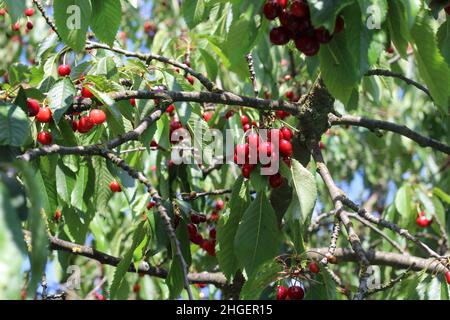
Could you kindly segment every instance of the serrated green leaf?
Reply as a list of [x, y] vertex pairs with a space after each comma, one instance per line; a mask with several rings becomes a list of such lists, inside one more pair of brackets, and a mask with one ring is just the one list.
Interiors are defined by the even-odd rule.
[[122, 15], [122, 11], [121, 4], [120, 0], [110, 0], [106, 1], [102, 0], [92, 0], [92, 12], [91, 27], [97, 38], [103, 42], [107, 43], [108, 45], [112, 46], [119, 28], [121, 20]]
[[49, 105], [51, 109], [53, 114], [53, 118], [56, 124], [62, 119], [68, 108], [72, 106], [76, 92], [76, 90], [70, 78], [65, 78], [60, 80], [55, 83], [48, 93], [48, 97]]
[[0, 145], [6, 145], [15, 146], [19, 147], [24, 145], [30, 138], [30, 133], [29, 126], [26, 113], [20, 108], [14, 105], [0, 102]]
[[58, 0], [53, 3], [53, 8], [55, 23], [59, 33], [61, 35], [63, 42], [76, 51], [83, 51], [86, 39], [86, 35], [90, 22], [92, 12], [91, 1], [85, 0]]
[[277, 222], [275, 213], [269, 201], [264, 193], [259, 193], [246, 210], [240, 223], [234, 241], [234, 250], [240, 263], [245, 269], [249, 275], [253, 274], [261, 264], [277, 255], [281, 238]]

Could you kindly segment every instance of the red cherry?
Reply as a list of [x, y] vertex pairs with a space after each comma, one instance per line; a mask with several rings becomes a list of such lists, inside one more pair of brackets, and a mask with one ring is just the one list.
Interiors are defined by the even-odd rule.
[[190, 237], [190, 241], [194, 243], [195, 244], [200, 245], [203, 241], [203, 236], [202, 238], [201, 234], [197, 233], [195, 234]]
[[156, 204], [155, 201], [152, 200], [150, 201], [149, 202], [146, 207], [147, 207], [147, 210], [151, 210]]
[[249, 118], [245, 115], [241, 115], [241, 122], [243, 126], [247, 124], [249, 124]]
[[59, 221], [61, 217], [61, 213], [58, 209], [55, 213], [55, 214], [54, 218], [56, 222], [60, 222]]
[[38, 101], [30, 98], [28, 100], [27, 98], [28, 115], [31, 116], [35, 116], [39, 113], [40, 109], [40, 106]]
[[249, 144], [247, 143], [243, 144], [237, 144], [235, 150], [235, 154], [237, 157], [238, 164], [242, 164], [246, 162], [248, 158], [249, 152]]
[[89, 114], [89, 118], [93, 124], [99, 125], [105, 122], [107, 117], [104, 111], [99, 109], [92, 109]]
[[171, 114], [175, 111], [175, 106], [172, 104], [168, 106], [166, 110], [166, 113]]
[[63, 64], [65, 65], [60, 65], [58, 68], [58, 72], [59, 76], [63, 77], [68, 76], [69, 76], [71, 72], [71, 67], [69, 65]]
[[131, 106], [135, 107], [136, 105], [136, 99], [132, 98], [131, 97], [130, 102]]
[[71, 123], [72, 129], [74, 132], [78, 131], [78, 121], [76, 120], [72, 120]]
[[302, 1], [298, 0], [294, 0], [291, 5], [290, 10], [291, 13], [295, 16], [299, 18], [304, 18], [309, 17], [309, 8], [307, 4]]
[[111, 180], [109, 187], [112, 192], [117, 193], [122, 191], [122, 189], [119, 183], [115, 180], [113, 180], [112, 182]]
[[158, 147], [158, 143], [154, 140], [152, 140], [150, 144], [151, 147], [157, 148]]
[[424, 228], [428, 227], [431, 223], [432, 220], [431, 220], [424, 216], [420, 216], [420, 214], [416, 220], [417, 225], [422, 228]]
[[302, 287], [298, 286], [293, 286], [289, 288], [287, 294], [287, 299], [290, 300], [303, 300], [304, 296], [304, 291]]
[[250, 148], [252, 149], [256, 149], [257, 150], [259, 146], [260, 142], [260, 138], [258, 134], [254, 132], [252, 133], [251, 133], [247, 136], [247, 140]]
[[84, 98], [93, 98], [94, 96], [94, 95], [89, 89], [87, 86], [84, 86], [81, 90], [81, 96]]
[[334, 33], [339, 33], [343, 30], [345, 26], [345, 22], [342, 16], [338, 16], [336, 21]]
[[195, 80], [194, 80], [193, 76], [189, 75], [186, 77], [186, 78], [191, 85], [194, 85]]
[[280, 153], [284, 156], [288, 156], [289, 157], [291, 156], [293, 152], [293, 148], [291, 143], [288, 140], [282, 139], [279, 144]]
[[242, 169], [242, 174], [244, 178], [248, 179], [250, 178], [251, 172], [252, 170], [250, 165], [244, 165]]
[[133, 292], [135, 293], [139, 293], [141, 289], [141, 287], [139, 283], [136, 283], [133, 287]]
[[269, 142], [273, 140], [273, 138], [278, 137], [278, 142], [279, 142], [283, 139], [284, 139], [283, 133], [278, 129], [270, 129], [268, 133], [268, 140]]
[[42, 144], [43, 145], [50, 145], [52, 142], [52, 136], [50, 132], [46, 131], [43, 131], [39, 133], [37, 137], [38, 142]]
[[144, 24], [144, 29], [146, 33], [150, 32], [152, 28], [152, 26], [150, 22], [149, 21], [145, 21]]
[[277, 0], [277, 3], [284, 9], [286, 8], [287, 4], [287, 0]]
[[32, 17], [34, 14], [34, 8], [28, 8], [24, 10], [24, 14], [28, 17]]
[[297, 49], [303, 53], [307, 56], [313, 56], [317, 54], [319, 52], [320, 46], [319, 42], [314, 38], [306, 36], [300, 36], [295, 42]]
[[209, 230], [209, 235], [211, 239], [216, 239], [216, 230], [217, 229], [213, 228]]
[[290, 140], [291, 140], [293, 135], [291, 130], [290, 129], [286, 127], [282, 127], [281, 129], [280, 127], [280, 131], [282, 134], [284, 139], [289, 141]]
[[321, 141], [319, 143], [319, 148], [322, 150], [326, 148], [325, 144]]
[[20, 24], [21, 23], [17, 22], [15, 23], [11, 26], [12, 30], [17, 32], [18, 31], [20, 30]]
[[213, 116], [213, 112], [208, 112], [203, 114], [203, 118], [206, 122], [210, 122], [209, 121], [212, 117]]
[[197, 227], [195, 226], [196, 225], [191, 223], [187, 225], [188, 231], [189, 236], [192, 237], [196, 235], [197, 233]]
[[285, 27], [276, 27], [278, 28], [273, 28], [270, 32], [270, 41], [275, 45], [284, 45], [288, 43], [290, 39], [289, 32]]
[[244, 127], [243, 128], [244, 132], [246, 132], [250, 130], [251, 129], [251, 125], [250, 124], [246, 124], [242, 126]]
[[88, 133], [94, 126], [94, 125], [90, 119], [90, 118], [86, 116], [83, 116], [79, 119], [78, 124], [78, 131], [81, 133]]
[[263, 8], [263, 10], [265, 17], [269, 20], [275, 20], [276, 18], [280, 13], [282, 9], [280, 5], [275, 1], [277, 0], [270, 0], [266, 2]]
[[266, 154], [264, 155], [270, 156], [274, 147], [273, 143], [269, 142], [262, 142], [259, 147], [259, 153], [263, 155]]
[[202, 223], [207, 221], [206, 216], [202, 214], [192, 213], [190, 217], [191, 217], [191, 222], [195, 224], [197, 224]]
[[291, 158], [287, 157], [283, 157], [283, 160], [288, 167], [291, 167], [292, 163], [292, 162]]
[[222, 210], [223, 210], [225, 205], [223, 200], [219, 199], [216, 201], [215, 210], [219, 211]]
[[32, 30], [34, 27], [34, 25], [32, 21], [28, 21], [26, 25], [26, 27], [28, 30]]
[[292, 100], [293, 100], [294, 96], [295, 98], [295, 93], [291, 90], [290, 90], [286, 92], [285, 95], [287, 99]]
[[445, 273], [445, 277], [448, 284], [450, 284], [450, 271], [448, 271]]
[[40, 108], [40, 109], [37, 115], [36, 116], [36, 120], [41, 123], [49, 123], [52, 119], [52, 112], [50, 108]]
[[234, 111], [232, 110], [231, 110], [227, 111], [227, 113], [225, 114], [225, 118], [227, 119], [231, 118], [234, 114]]
[[313, 262], [311, 263], [310, 263], [308, 267], [311, 273], [312, 273], [316, 274], [320, 272], [320, 269], [317, 263]]
[[172, 121], [170, 124], [170, 129], [173, 131], [177, 130], [183, 127], [182, 126], [182, 125], [180, 121]]
[[289, 116], [290, 116], [290, 113], [282, 110], [278, 110], [276, 111], [275, 112], [276, 116], [280, 119], [284, 119]]
[[286, 300], [288, 292], [287, 288], [284, 286], [278, 286], [277, 289], [277, 300]]
[[328, 30], [327, 30], [323, 27], [322, 27], [315, 30], [315, 37], [318, 42], [322, 44], [326, 44], [330, 42], [332, 40], [332, 36]]
[[218, 221], [219, 219], [219, 214], [215, 211], [213, 212], [212, 213], [210, 217], [210, 221], [213, 222]]
[[276, 188], [280, 187], [283, 183], [283, 177], [278, 173], [269, 177], [269, 183], [271, 187], [275, 189]]
[[7, 12], [6, 9], [2, 8], [0, 10], [0, 16], [5, 16]]

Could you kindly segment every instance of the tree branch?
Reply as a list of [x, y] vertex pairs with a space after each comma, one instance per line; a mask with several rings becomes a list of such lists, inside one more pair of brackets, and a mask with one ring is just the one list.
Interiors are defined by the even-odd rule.
[[405, 126], [398, 125], [394, 123], [386, 121], [371, 119], [363, 117], [347, 115], [343, 115], [339, 117], [329, 114], [330, 125], [351, 125], [355, 126], [364, 127], [368, 129], [373, 130], [379, 129], [389, 131], [402, 135], [418, 143], [422, 147], [430, 147], [450, 155], [450, 146], [449, 146], [434, 139], [426, 137], [412, 130]]
[[432, 101], [433, 99], [429, 91], [426, 87], [419, 83], [407, 77], [400, 73], [396, 73], [389, 70], [381, 69], [372, 69], [374, 70], [369, 70], [366, 74], [366, 76], [378, 76], [391, 77], [399, 79], [405, 82], [409, 85], [413, 85], [414, 86], [425, 93]]

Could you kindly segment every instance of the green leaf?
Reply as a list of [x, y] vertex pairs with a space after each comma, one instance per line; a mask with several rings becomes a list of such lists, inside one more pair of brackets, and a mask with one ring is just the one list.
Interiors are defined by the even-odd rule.
[[89, 173], [89, 171], [86, 163], [81, 163], [77, 175], [76, 181], [71, 194], [71, 205], [78, 209], [82, 211], [86, 209], [86, 205], [83, 198], [87, 184]]
[[437, 39], [439, 48], [442, 55], [445, 59], [448, 66], [449, 65], [450, 67], [450, 20], [448, 17], [445, 22], [439, 27], [437, 34]]
[[134, 252], [141, 243], [145, 238], [146, 229], [145, 226], [145, 222], [141, 222], [137, 227], [133, 235], [133, 240], [131, 246], [127, 251], [123, 258], [118, 265], [116, 269], [114, 274], [114, 278], [110, 288], [110, 298], [114, 299], [120, 287], [124, 280], [126, 274], [132, 262]]
[[122, 15], [122, 11], [121, 4], [120, 0], [110, 0], [106, 1], [102, 0], [92, 0], [92, 12], [91, 27], [97, 38], [101, 41], [106, 43], [111, 46], [112, 46], [119, 28], [121, 20]]
[[22, 16], [23, 16], [24, 11], [26, 8], [26, 1], [24, 0], [4, 0], [6, 3], [9, 15], [11, 15], [11, 19], [12, 21], [16, 21]]
[[219, 247], [217, 254], [219, 265], [222, 271], [229, 280], [239, 268], [239, 263], [234, 250], [234, 241], [238, 227], [244, 213], [248, 207], [250, 202], [249, 192], [247, 183], [244, 183], [244, 179], [241, 175], [234, 184], [229, 205], [229, 215], [221, 218], [217, 230], [217, 239]]
[[25, 145], [27, 141], [30, 137], [30, 133], [27, 115], [22, 109], [14, 105], [0, 102], [0, 145], [8, 145], [15, 146], [19, 147]]
[[0, 268], [2, 271], [0, 277], [0, 286], [3, 290], [0, 290], [0, 299], [4, 300], [9, 299], [19, 299], [20, 295], [20, 289], [23, 284], [23, 280], [21, 271], [24, 256], [26, 253], [26, 249], [21, 226], [16, 210], [11, 206], [11, 196], [6, 186], [0, 181], [0, 252], [2, 253], [0, 256]]
[[447, 113], [448, 101], [450, 95], [450, 86], [447, 84], [450, 83], [450, 69], [443, 57], [438, 47], [435, 35], [431, 26], [431, 18], [427, 15], [423, 13], [418, 16], [411, 32], [415, 44], [414, 49], [415, 56], [420, 74], [428, 88], [435, 102], [441, 109], [442, 113]]
[[276, 280], [283, 268], [280, 264], [274, 261], [269, 261], [260, 266], [253, 276], [250, 276], [245, 283], [241, 291], [240, 295], [241, 299], [246, 300], [255, 300], [259, 299], [261, 294], [266, 287]]
[[61, 36], [65, 44], [66, 44], [76, 51], [83, 51], [86, 39], [86, 35], [90, 22], [92, 12], [91, 1], [85, 0], [59, 0], [53, 2], [53, 7], [55, 23], [59, 33]]
[[27, 291], [30, 295], [34, 295], [38, 285], [42, 278], [46, 263], [48, 250], [48, 239], [46, 226], [42, 217], [43, 206], [41, 192], [42, 186], [36, 181], [36, 172], [32, 169], [28, 163], [23, 162], [19, 162], [18, 165], [22, 174], [22, 178], [30, 201], [29, 214], [29, 220], [31, 235], [31, 252], [29, 253], [31, 266], [31, 280], [28, 286]]
[[107, 166], [106, 159], [98, 157], [94, 157], [92, 160], [93, 167], [95, 172], [95, 187], [94, 202], [96, 206], [98, 212], [103, 213], [107, 213], [108, 209], [108, 202], [112, 195], [112, 193], [109, 187], [109, 182], [114, 179]]
[[414, 218], [414, 205], [412, 197], [413, 197], [413, 192], [411, 188], [408, 184], [404, 184], [397, 192], [395, 196], [395, 205], [396, 209], [400, 214], [402, 223], [407, 225], [411, 222], [411, 218]]
[[336, 35], [330, 43], [326, 45], [322, 45], [319, 54], [321, 70], [321, 74], [327, 88], [333, 96], [340, 100], [344, 105], [349, 102], [353, 89], [361, 79], [358, 71], [359, 66], [355, 64], [348, 46], [347, 35], [343, 32]]
[[234, 250], [241, 265], [245, 267], [247, 274], [252, 275], [262, 263], [275, 257], [278, 252], [281, 238], [280, 231], [277, 226], [277, 222], [275, 213], [265, 194], [260, 192], [245, 212], [236, 234], [234, 242]]
[[323, 26], [330, 31], [334, 31], [336, 19], [340, 11], [348, 5], [352, 4], [353, 0], [308, 0], [309, 5], [311, 14], [311, 19], [314, 26], [318, 27]]
[[205, 12], [205, 0], [185, 0], [183, 3], [181, 10], [182, 9], [183, 16], [189, 28], [192, 29], [198, 24], [203, 21], [202, 20]]
[[53, 118], [56, 124], [61, 120], [68, 109], [73, 103], [74, 97], [76, 94], [76, 90], [70, 78], [66, 77], [57, 81], [50, 90], [48, 94], [49, 105], [51, 109], [53, 114]]
[[318, 194], [317, 193], [317, 189], [315, 177], [311, 173], [311, 172], [304, 167], [296, 160], [292, 158], [292, 164], [291, 168], [292, 176], [292, 183], [295, 190], [299, 203], [301, 216], [300, 220], [304, 225], [305, 222], [310, 220], [310, 217], [314, 209]]

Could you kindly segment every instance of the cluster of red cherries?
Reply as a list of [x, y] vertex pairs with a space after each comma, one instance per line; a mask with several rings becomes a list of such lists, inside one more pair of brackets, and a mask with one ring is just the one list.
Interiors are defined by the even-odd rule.
[[[284, 45], [288, 44], [290, 40], [294, 41], [297, 49], [307, 56], [315, 56], [319, 51], [321, 44], [327, 44], [332, 40], [333, 36], [325, 27], [314, 28], [311, 21], [309, 7], [306, 0], [291, 0], [288, 8], [288, 0], [267, 0], [263, 8], [264, 15], [269, 20], [279, 19], [281, 25], [270, 30], [270, 41], [275, 45]], [[344, 20], [340, 15], [336, 21], [334, 33], [340, 33], [344, 28]]]
[[[257, 166], [257, 164], [261, 164], [264, 167], [269, 167], [280, 160], [279, 159], [280, 154], [283, 158], [283, 160], [290, 168], [291, 164], [291, 157], [293, 153], [293, 147], [291, 141], [293, 134], [291, 130], [287, 127], [282, 127], [279, 129], [269, 129], [268, 132], [267, 137], [263, 138], [255, 131], [246, 134], [246, 142], [241, 144], [236, 145], [234, 153], [234, 162], [240, 166], [242, 170], [242, 174], [244, 178], [249, 179], [252, 172]], [[269, 176], [269, 183], [272, 188], [279, 188], [283, 183], [283, 178], [280, 172]], [[247, 115], [242, 115], [241, 118], [243, 124], [249, 121]], [[268, 163], [261, 163], [261, 156], [265, 156], [269, 160]], [[275, 152], [278, 147], [279, 153]]]
[[[277, 286], [276, 294], [277, 300], [303, 300], [305, 295], [305, 291], [303, 287], [298, 285], [291, 286], [288, 288], [282, 285], [278, 285], [280, 286]], [[320, 272], [320, 269], [317, 263], [313, 262], [311, 262], [308, 266], [309, 270], [312, 274], [316, 274]]]
[[[27, 33], [33, 29], [34, 25], [30, 18], [33, 17], [35, 12], [33, 8], [27, 8], [24, 10], [24, 14], [27, 19], [27, 22], [25, 26], [25, 30]], [[11, 26], [12, 31], [17, 32], [19, 32], [21, 28], [21, 24], [20, 21], [14, 22]], [[4, 8], [0, 8], [0, 16], [4, 17], [7, 13], [7, 10]]]
[[[208, 230], [209, 239], [205, 239], [199, 231], [200, 224], [208, 222], [208, 218], [203, 214], [195, 213], [191, 213], [191, 222], [188, 226], [189, 239], [193, 243], [200, 246], [204, 250], [211, 256], [215, 256], [216, 254], [215, 250], [216, 240], [216, 231], [215, 227], [210, 227]], [[224, 209], [225, 205], [223, 200], [219, 199], [215, 203], [214, 210], [210, 217], [209, 222], [213, 223], [217, 221], [219, 217], [218, 212]]]

